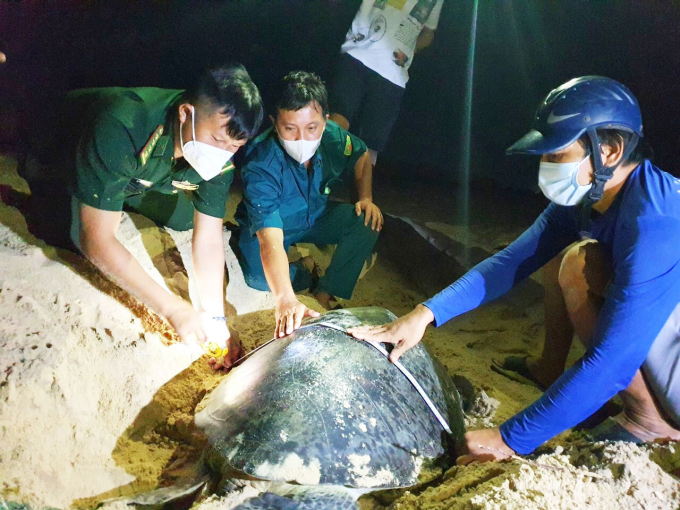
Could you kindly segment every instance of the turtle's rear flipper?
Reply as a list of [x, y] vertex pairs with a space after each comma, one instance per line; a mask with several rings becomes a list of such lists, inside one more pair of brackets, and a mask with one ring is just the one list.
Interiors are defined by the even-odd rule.
[[201, 476], [196, 478], [181, 480], [176, 484], [169, 487], [165, 487], [127, 497], [111, 499], [103, 502], [105, 504], [115, 502], [120, 502], [146, 510], [152, 510], [170, 508], [174, 510], [189, 509], [199, 496], [206, 490], [210, 480], [207, 476]]

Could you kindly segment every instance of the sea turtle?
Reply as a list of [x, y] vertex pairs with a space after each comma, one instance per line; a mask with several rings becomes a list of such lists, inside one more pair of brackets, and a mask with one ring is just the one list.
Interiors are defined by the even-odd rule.
[[423, 465], [446, 456], [454, 443], [465, 431], [460, 397], [446, 370], [422, 343], [405, 353], [398, 364], [389, 363], [383, 346], [358, 341], [343, 331], [347, 328], [361, 324], [381, 324], [394, 320], [395, 316], [384, 308], [366, 307], [332, 311], [308, 322], [293, 334], [268, 342], [233, 369], [206, 399], [195, 417], [196, 424], [206, 435], [213, 449], [210, 458], [222, 478], [220, 493], [241, 484], [234, 484], [234, 478], [268, 481], [259, 496], [239, 504], [238, 509], [279, 508], [351, 509], [362, 494], [379, 489], [406, 487], [416, 484]]

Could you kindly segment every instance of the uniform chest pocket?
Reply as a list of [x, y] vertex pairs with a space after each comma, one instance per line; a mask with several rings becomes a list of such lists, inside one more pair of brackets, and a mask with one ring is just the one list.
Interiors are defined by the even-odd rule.
[[306, 208], [307, 204], [307, 199], [305, 194], [293, 182], [292, 184], [283, 188], [281, 196], [281, 203], [280, 207], [282, 211], [292, 212], [301, 210]]

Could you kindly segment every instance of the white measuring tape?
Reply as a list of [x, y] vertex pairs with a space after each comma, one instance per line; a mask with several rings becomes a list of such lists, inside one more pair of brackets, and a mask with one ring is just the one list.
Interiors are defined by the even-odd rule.
[[[447, 433], [452, 434], [451, 430], [448, 423], [436, 406], [416, 379], [401, 362], [397, 361], [392, 364], [403, 374], [416, 390], [419, 394], [442, 427]], [[372, 346], [389, 359], [389, 354], [382, 345], [364, 340], [363, 342]], [[319, 322], [314, 324], [331, 328], [349, 335], [344, 328], [330, 323]]]
[[[432, 413], [446, 432], [452, 434], [451, 430], [448, 423], [439, 410], [416, 379], [401, 362], [397, 361], [393, 364], [407, 379], [419, 394]], [[314, 322], [314, 323], [301, 326], [295, 332], [315, 326], [321, 326], [336, 330], [350, 336], [345, 329], [332, 323], [322, 322]], [[246, 354], [234, 363], [234, 367], [254, 353], [277, 339], [275, 337]], [[389, 359], [389, 354], [382, 345], [364, 340], [363, 342], [372, 346]]]

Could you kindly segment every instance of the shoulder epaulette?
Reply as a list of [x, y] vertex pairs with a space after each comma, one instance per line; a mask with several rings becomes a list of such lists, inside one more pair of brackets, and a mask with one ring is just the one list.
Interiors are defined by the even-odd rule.
[[143, 167], [147, 162], [155, 147], [163, 133], [164, 129], [163, 125], [158, 125], [147, 142], [145, 146], [143, 147], [139, 157]]
[[346, 135], [346, 141], [345, 145], [344, 154], [346, 156], [350, 156], [352, 153], [353, 148], [351, 139], [349, 135]]
[[232, 161], [230, 160], [223, 166], [221, 172], [219, 173], [223, 174], [227, 173], [227, 172], [235, 170], [235, 167]]

